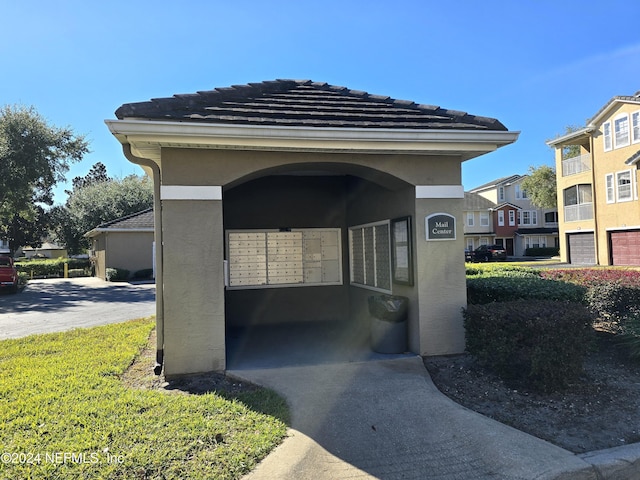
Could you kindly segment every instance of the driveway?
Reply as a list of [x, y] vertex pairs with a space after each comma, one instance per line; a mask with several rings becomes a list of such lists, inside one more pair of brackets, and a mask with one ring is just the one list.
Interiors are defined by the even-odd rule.
[[93, 277], [87, 278], [33, 280], [18, 294], [0, 294], [0, 339], [15, 338], [36, 334], [68, 330], [120, 322], [155, 315], [155, 285], [107, 282]]

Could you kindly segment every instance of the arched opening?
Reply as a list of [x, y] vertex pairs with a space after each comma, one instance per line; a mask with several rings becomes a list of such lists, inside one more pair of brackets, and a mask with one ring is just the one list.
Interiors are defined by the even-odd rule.
[[227, 368], [236, 369], [337, 361], [356, 361], [378, 356], [370, 349], [367, 298], [382, 290], [414, 297], [413, 286], [387, 285], [384, 289], [353, 284], [351, 273], [352, 262], [349, 229], [355, 226], [386, 221], [398, 217], [415, 215], [415, 187], [389, 174], [358, 165], [318, 163], [307, 163], [272, 168], [254, 173], [224, 188], [223, 201], [227, 277], [225, 297]]

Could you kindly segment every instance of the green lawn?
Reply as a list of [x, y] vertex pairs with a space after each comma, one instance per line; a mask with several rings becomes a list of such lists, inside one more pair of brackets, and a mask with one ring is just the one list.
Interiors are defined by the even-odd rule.
[[[201, 395], [172, 395], [158, 390], [139, 390], [126, 387], [120, 377], [145, 345], [153, 326], [152, 318], [56, 334], [40, 335], [0, 342], [0, 479], [231, 479], [243, 476], [286, 435], [286, 423], [277, 417], [286, 418], [286, 406], [273, 392], [262, 390], [252, 393], [250, 398], [227, 398], [214, 392]], [[276, 412], [271, 416], [262, 411]]]

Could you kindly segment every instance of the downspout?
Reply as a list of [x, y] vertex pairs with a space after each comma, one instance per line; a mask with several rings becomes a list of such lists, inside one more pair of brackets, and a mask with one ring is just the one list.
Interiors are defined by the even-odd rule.
[[154, 226], [156, 273], [156, 332], [157, 336], [156, 343], [156, 361], [153, 370], [155, 375], [160, 375], [163, 367], [164, 347], [164, 313], [163, 290], [163, 252], [162, 229], [162, 207], [160, 193], [160, 189], [161, 179], [159, 166], [154, 161], [135, 156], [131, 151], [131, 145], [127, 143], [123, 145], [124, 155], [130, 162], [148, 167], [152, 170], [154, 191]]
[[[599, 253], [600, 244], [599, 240], [597, 207], [596, 180], [595, 169], [596, 167], [595, 162], [594, 141], [594, 137], [591, 133], [589, 136], [589, 145], [591, 157], [592, 202], [592, 206], [594, 226], [594, 242], [596, 265], [603, 265], [600, 261], [600, 251]], [[607, 264], [609, 264], [609, 259], [607, 259]]]

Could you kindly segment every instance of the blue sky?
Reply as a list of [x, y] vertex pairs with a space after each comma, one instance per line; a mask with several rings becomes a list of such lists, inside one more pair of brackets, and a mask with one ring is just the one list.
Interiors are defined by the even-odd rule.
[[[284, 78], [308, 79], [496, 118], [521, 136], [516, 143], [463, 164], [463, 183], [466, 190], [502, 176], [527, 173], [528, 167], [553, 163], [553, 153], [544, 141], [564, 132], [566, 125], [582, 125], [615, 95], [630, 95], [640, 90], [640, 38], [637, 20], [640, 16], [640, 3], [635, 0], [584, 1], [542, 0], [428, 0], [404, 1], [350, 0], [314, 2], [233, 0], [186, 0], [181, 2], [121, 0], [98, 2], [72, 0], [15, 2], [0, 0], [3, 23], [0, 32], [0, 104], [34, 106], [52, 125], [71, 127], [88, 138], [92, 151], [81, 163], [72, 165], [68, 178], [86, 174], [95, 162], [104, 162], [111, 177], [143, 172], [124, 158], [120, 145], [104, 124], [121, 104], [239, 84]], [[56, 203], [65, 202], [64, 184], [57, 189]]]

